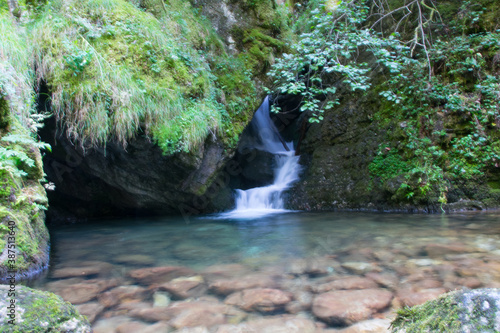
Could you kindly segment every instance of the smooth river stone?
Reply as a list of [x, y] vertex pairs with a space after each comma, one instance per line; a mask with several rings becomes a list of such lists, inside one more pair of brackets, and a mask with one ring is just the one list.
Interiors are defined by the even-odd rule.
[[92, 323], [95, 321], [96, 317], [100, 315], [104, 309], [104, 306], [96, 302], [90, 302], [88, 303], [81, 304], [75, 306], [79, 313], [86, 316], [90, 323]]
[[376, 271], [374, 272], [379, 272], [382, 270], [377, 265], [373, 263], [361, 262], [345, 262], [341, 264], [341, 267], [354, 274], [362, 275], [366, 273]]
[[286, 315], [285, 316], [253, 319], [238, 325], [221, 325], [213, 332], [218, 333], [292, 333], [318, 333], [323, 331], [318, 330], [314, 322], [308, 319]]
[[127, 273], [129, 276], [140, 283], [146, 285], [148, 285], [156, 283], [160, 284], [183, 276], [189, 276], [196, 275], [195, 271], [189, 268], [181, 266], [165, 266], [159, 267], [145, 268], [133, 270]]
[[390, 291], [382, 289], [366, 289], [364, 290], [343, 290], [333, 291], [319, 295], [314, 299], [312, 309], [313, 314], [318, 318], [330, 324], [337, 325], [351, 325], [357, 322], [371, 318], [372, 315], [386, 308], [390, 305], [393, 295]]
[[168, 321], [171, 326], [178, 329], [183, 327], [210, 326], [231, 322], [232, 319], [236, 317], [242, 319], [245, 315], [243, 312], [231, 306], [223, 304], [219, 302], [191, 301], [186, 301], [182, 302], [173, 302], [169, 307], [157, 307], [145, 309], [132, 310], [129, 314], [133, 317], [148, 321]]
[[399, 279], [395, 274], [389, 273], [376, 273], [372, 272], [367, 274], [366, 275], [367, 278], [371, 279], [381, 286], [384, 287], [392, 289], [396, 288], [399, 283]]
[[151, 295], [152, 291], [140, 286], [132, 285], [128, 285], [124, 286], [120, 286], [98, 295], [98, 300], [104, 307], [109, 308], [121, 303], [131, 301], [140, 301], [145, 299]]
[[167, 333], [171, 332], [171, 326], [164, 322], [159, 322], [152, 325], [145, 324], [140, 322], [133, 321], [122, 324], [116, 328], [115, 333]]
[[391, 320], [389, 319], [373, 319], [371, 320], [363, 321], [341, 330], [337, 333], [390, 333], [389, 326], [390, 328]]
[[207, 267], [200, 272], [206, 279], [210, 281], [218, 279], [227, 279], [241, 276], [248, 275], [249, 271], [249, 267], [239, 264], [221, 264], [217, 265], [214, 265]]
[[203, 277], [198, 275], [199, 276], [185, 277], [177, 278], [163, 284], [159, 285], [158, 289], [166, 291], [170, 293], [174, 298], [179, 299], [183, 299], [202, 296], [207, 291], [207, 287], [204, 282]]
[[80, 277], [84, 277], [98, 274], [102, 271], [102, 267], [95, 266], [91, 266], [89, 267], [71, 267], [58, 269], [52, 272], [51, 277], [55, 279], [65, 278]]
[[417, 305], [419, 305], [436, 298], [440, 295], [446, 292], [446, 289], [442, 288], [436, 288], [419, 290], [417, 291], [411, 288], [402, 288], [397, 290], [397, 296], [400, 301], [402, 306], [407, 306], [411, 307]]
[[106, 290], [118, 286], [118, 280], [114, 279], [106, 280], [102, 280], [94, 279], [92, 280], [87, 280], [81, 283], [66, 286], [66, 287], [58, 291], [58, 293], [64, 300], [69, 302], [73, 304], [80, 304], [85, 303], [96, 298], [100, 293]]
[[430, 244], [425, 247], [425, 251], [429, 257], [434, 259], [438, 258], [442, 258], [446, 255], [455, 254], [461, 254], [465, 253], [476, 252], [475, 250], [465, 245], [459, 244]]
[[228, 295], [241, 290], [255, 288], [275, 288], [277, 285], [275, 281], [271, 277], [267, 275], [257, 274], [253, 274], [242, 277], [230, 279], [221, 279], [215, 280], [209, 284], [209, 290], [213, 292], [220, 295]]
[[246, 311], [273, 312], [284, 308], [287, 303], [291, 302], [293, 298], [292, 294], [278, 289], [262, 288], [256, 288], [252, 289], [248, 289], [231, 294], [226, 298], [225, 303], [230, 305], [234, 305]]
[[378, 284], [374, 281], [372, 279], [355, 276], [340, 278], [331, 282], [312, 287], [312, 290], [316, 293], [322, 293], [327, 292], [333, 290], [344, 290], [367, 289], [373, 289], [378, 287]]

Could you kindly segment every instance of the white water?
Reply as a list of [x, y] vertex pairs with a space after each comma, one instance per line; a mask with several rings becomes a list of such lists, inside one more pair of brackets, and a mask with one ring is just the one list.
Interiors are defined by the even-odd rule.
[[300, 171], [299, 156], [295, 156], [295, 152], [293, 149], [293, 142], [285, 143], [290, 150], [286, 150], [279, 136], [278, 131], [270, 118], [269, 111], [269, 102], [267, 96], [264, 101], [255, 114], [251, 124], [255, 133], [258, 133], [258, 143], [254, 148], [272, 153], [275, 157], [274, 179], [273, 183], [267, 186], [253, 188], [246, 190], [237, 189], [236, 208], [229, 212], [225, 213], [220, 217], [229, 218], [255, 218], [270, 214], [277, 213], [286, 212], [282, 198], [282, 192], [289, 188], [291, 184], [298, 180]]

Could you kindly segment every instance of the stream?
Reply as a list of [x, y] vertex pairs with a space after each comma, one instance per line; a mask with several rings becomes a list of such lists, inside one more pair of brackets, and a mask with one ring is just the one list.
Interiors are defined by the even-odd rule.
[[450, 215], [425, 215], [324, 212], [320, 213], [290, 212], [251, 219], [222, 219], [217, 215], [192, 218], [188, 223], [181, 217], [105, 220], [74, 226], [61, 226], [51, 232], [52, 248], [50, 269], [41, 276], [28, 282], [29, 286], [54, 292], [72, 303], [93, 322], [94, 332], [128, 332], [125, 328], [136, 327], [136, 331], [167, 332], [195, 327], [201, 332], [267, 332], [261, 327], [287, 327], [289, 322], [301, 329], [296, 332], [335, 332], [343, 327], [354, 324], [353, 320], [334, 317], [324, 318], [314, 306], [321, 295], [340, 290], [346, 291], [346, 297], [359, 297], [353, 294], [358, 291], [383, 292], [388, 301], [371, 309], [369, 314], [354, 321], [378, 320], [386, 325], [398, 307], [417, 304], [447, 291], [465, 287], [500, 287], [500, 212], [467, 213]]

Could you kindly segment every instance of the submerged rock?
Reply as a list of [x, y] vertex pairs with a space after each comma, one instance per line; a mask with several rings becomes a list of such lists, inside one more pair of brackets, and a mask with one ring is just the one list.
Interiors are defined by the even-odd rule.
[[[5, 285], [0, 285], [0, 312], [1, 332], [5, 333], [24, 332], [56, 332], [79, 333], [90, 333], [92, 330], [88, 321], [84, 316], [80, 315], [73, 305], [68, 302], [63, 301], [61, 297], [51, 293], [37, 290], [22, 286], [16, 286], [15, 291], [15, 303], [12, 303], [10, 297], [8, 297], [9, 290], [9, 286]], [[15, 311], [11, 311], [7, 308], [12, 304], [15, 304]], [[13, 320], [14, 325], [7, 322]]]
[[196, 273], [192, 270], [186, 267], [178, 266], [164, 266], [162, 267], [145, 268], [141, 269], [133, 270], [128, 273], [129, 276], [140, 283], [146, 285], [156, 283], [168, 282], [169, 281], [179, 277], [195, 275]]
[[314, 299], [312, 310], [314, 315], [318, 318], [332, 325], [351, 325], [357, 322], [368, 319], [374, 314], [386, 308], [390, 305], [393, 296], [391, 292], [383, 289], [368, 289], [364, 290], [343, 290], [330, 292], [321, 294]]
[[491, 289], [486, 288], [482, 289], [470, 290], [465, 289], [448, 293], [436, 299], [415, 307], [402, 309], [398, 311], [398, 315], [391, 325], [394, 332], [408, 333], [417, 332], [458, 332], [462, 333], [477, 332], [496, 332], [500, 331], [500, 289]]
[[220, 295], [228, 295], [241, 290], [253, 288], [272, 288], [276, 287], [276, 283], [270, 276], [262, 274], [251, 274], [246, 276], [237, 278], [227, 279], [222, 279], [214, 280], [209, 286], [210, 291]]
[[276, 289], [264, 288], [257, 288], [253, 289], [248, 289], [229, 295], [224, 303], [237, 306], [246, 311], [272, 312], [282, 310], [286, 304], [292, 301], [292, 293], [287, 292]]

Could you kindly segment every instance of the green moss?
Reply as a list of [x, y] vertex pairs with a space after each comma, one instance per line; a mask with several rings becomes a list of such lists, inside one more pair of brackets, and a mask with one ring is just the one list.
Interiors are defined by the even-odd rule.
[[[233, 57], [226, 53], [223, 44], [206, 20], [202, 19], [187, 2], [173, 0], [167, 3], [155, 0], [143, 1], [134, 5], [123, 0], [110, 0], [100, 3], [91, 0], [66, 2], [52, 1], [32, 30], [39, 50], [37, 61], [41, 76], [46, 79], [52, 91], [52, 106], [59, 121], [66, 125], [69, 136], [85, 145], [101, 145], [110, 140], [116, 140], [124, 145], [141, 130], [150, 135], [167, 153], [195, 150], [213, 132], [226, 143], [241, 131], [232, 132], [228, 141], [223, 122], [227, 114], [231, 119], [235, 106], [241, 112], [252, 113], [251, 109], [242, 94], [253, 90], [251, 76], [244, 66], [233, 66], [235, 79], [249, 86], [236, 93], [230, 90], [226, 77], [219, 78], [219, 71], [213, 67], [222, 62], [231, 62]], [[185, 123], [189, 116], [194, 120], [193, 124]]]
[[[1, 332], [6, 333], [18, 333], [31, 332], [35, 333], [54, 332], [91, 332], [91, 328], [89, 322], [84, 316], [80, 315], [73, 305], [68, 302], [63, 301], [61, 297], [49, 292], [40, 291], [22, 286], [17, 286], [16, 291], [16, 307], [17, 311], [16, 320], [14, 325], [3, 323]], [[9, 299], [5, 295], [0, 298], [1, 306], [7, 306]], [[6, 286], [1, 289], [6, 294], [8, 286]]]
[[404, 328], [405, 332], [410, 333], [433, 332], [458, 332], [462, 325], [459, 319], [458, 312], [455, 299], [447, 294], [433, 301], [430, 301], [418, 306], [404, 308], [397, 311], [397, 316], [391, 325], [393, 332], [397, 332], [398, 329]]
[[499, 294], [498, 289], [490, 288], [470, 290], [467, 289], [454, 291], [440, 296], [439, 298], [411, 308], [406, 308], [399, 310], [397, 316], [391, 325], [393, 332], [405, 332], [409, 333], [426, 332], [496, 332], [498, 321], [498, 305]]

